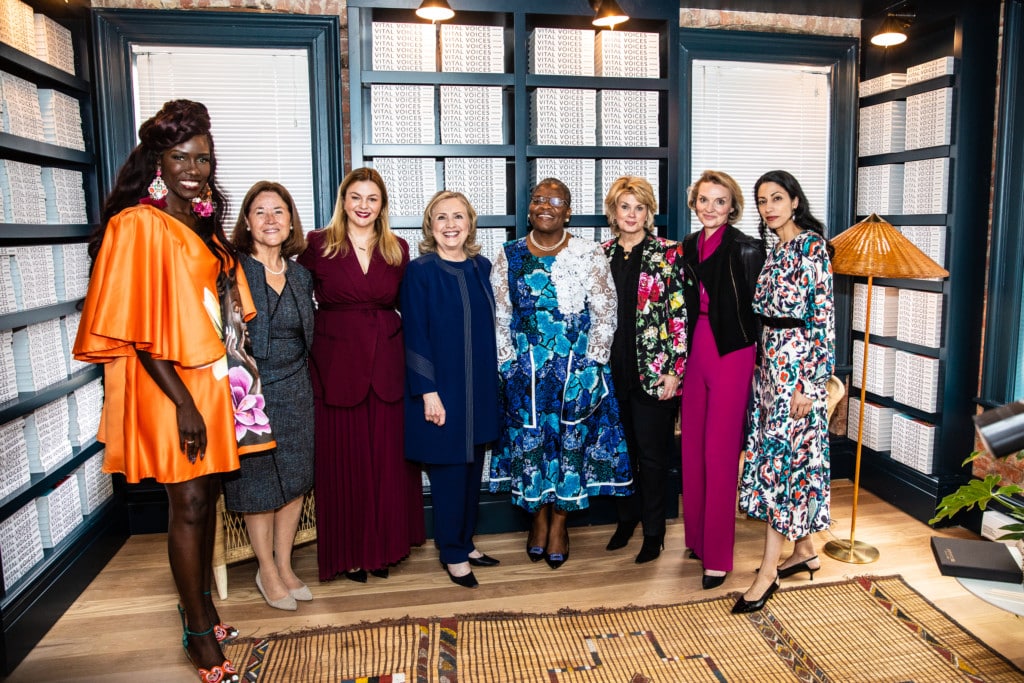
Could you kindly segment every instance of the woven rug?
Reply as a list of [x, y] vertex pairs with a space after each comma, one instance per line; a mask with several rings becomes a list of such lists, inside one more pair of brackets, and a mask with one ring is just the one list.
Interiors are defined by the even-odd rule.
[[1024, 681], [1024, 673], [951, 620], [898, 577], [866, 577], [844, 582], [779, 590], [760, 614], [731, 615], [735, 596], [677, 605], [537, 615], [497, 614], [393, 621], [235, 641], [225, 652], [243, 671], [243, 680], [255, 682], [466, 683], [605, 683], [759, 682], [794, 681], [875, 682]]

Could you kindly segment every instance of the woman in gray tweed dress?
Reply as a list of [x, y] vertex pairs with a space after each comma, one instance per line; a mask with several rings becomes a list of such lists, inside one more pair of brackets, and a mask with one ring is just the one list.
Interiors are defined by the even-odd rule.
[[289, 258], [303, 252], [306, 244], [293, 198], [281, 184], [260, 180], [247, 192], [231, 236], [250, 287], [258, 315], [248, 324], [249, 342], [262, 379], [267, 412], [278, 448], [242, 458], [240, 470], [224, 478], [226, 508], [244, 515], [246, 526], [259, 566], [256, 576], [256, 585], [270, 607], [295, 611], [298, 600], [312, 600], [312, 594], [291, 568], [291, 552], [306, 493], [313, 487], [313, 395], [307, 361], [313, 333], [312, 274]]

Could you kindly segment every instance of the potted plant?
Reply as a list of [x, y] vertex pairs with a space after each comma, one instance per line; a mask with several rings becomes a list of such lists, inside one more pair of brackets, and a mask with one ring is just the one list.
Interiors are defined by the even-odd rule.
[[[1024, 488], [1014, 484], [1003, 484], [1001, 475], [992, 473], [987, 475], [984, 479], [974, 479], [942, 499], [937, 508], [935, 517], [928, 521], [932, 525], [945, 518], [951, 518], [959, 511], [972, 509], [975, 505], [983, 512], [993, 500], [1003, 506], [1017, 522], [1001, 527], [1001, 531], [1006, 532], [996, 540], [1018, 540], [1018, 546], [1024, 537], [1024, 500], [1013, 496], [1024, 493]], [[1024, 450], [999, 457], [997, 459], [1012, 457], [1024, 461]], [[974, 451], [962, 464], [969, 463], [976, 459], [983, 451]]]

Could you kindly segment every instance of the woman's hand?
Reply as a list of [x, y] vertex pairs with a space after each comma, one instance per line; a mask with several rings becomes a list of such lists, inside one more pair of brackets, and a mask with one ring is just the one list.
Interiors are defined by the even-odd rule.
[[207, 443], [207, 434], [204, 419], [189, 396], [188, 402], [178, 406], [176, 411], [179, 437], [179, 446], [186, 454], [190, 462], [194, 464], [197, 459], [204, 460]]
[[812, 407], [813, 401], [808, 398], [798, 389], [796, 389], [791, 400], [791, 406], [790, 417], [793, 419], [802, 419], [808, 415]]
[[430, 392], [423, 395], [424, 410], [425, 420], [438, 426], [443, 426], [445, 423], [445, 409], [441, 400], [437, 392]]
[[658, 399], [663, 401], [671, 399], [676, 396], [679, 383], [679, 378], [674, 375], [668, 375], [662, 374], [654, 385], [660, 387], [658, 394]]

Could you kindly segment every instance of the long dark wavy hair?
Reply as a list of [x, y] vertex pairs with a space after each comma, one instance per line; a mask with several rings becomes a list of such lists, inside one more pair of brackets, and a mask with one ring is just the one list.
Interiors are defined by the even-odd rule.
[[235, 251], [225, 235], [223, 224], [227, 208], [227, 199], [216, 181], [216, 158], [209, 114], [204, 104], [188, 100], [180, 99], [166, 102], [159, 111], [141, 125], [138, 131], [140, 142], [132, 151], [118, 172], [114, 187], [106, 198], [103, 206], [100, 225], [91, 235], [88, 249], [90, 257], [94, 260], [101, 246], [109, 220], [124, 209], [134, 206], [148, 196], [147, 188], [155, 176], [158, 161], [165, 151], [198, 135], [206, 135], [210, 146], [210, 174], [208, 182], [215, 210], [210, 217], [196, 216], [196, 231], [225, 269], [235, 263]]
[[[812, 231], [821, 236], [825, 241], [830, 259], [834, 254], [834, 250], [825, 233], [825, 225], [811, 213], [809, 202], [799, 183], [793, 175], [783, 170], [773, 170], [765, 173], [757, 180], [754, 186], [754, 196], [756, 201], [758, 191], [761, 185], [767, 182], [772, 182], [780, 185], [790, 198], [798, 198], [798, 205], [794, 212], [793, 221], [799, 228]], [[758, 225], [759, 234], [764, 244], [768, 245], [767, 236], [768, 229], [762, 216]]]

